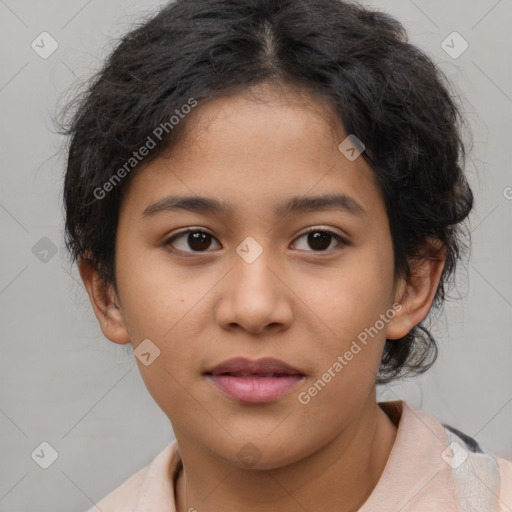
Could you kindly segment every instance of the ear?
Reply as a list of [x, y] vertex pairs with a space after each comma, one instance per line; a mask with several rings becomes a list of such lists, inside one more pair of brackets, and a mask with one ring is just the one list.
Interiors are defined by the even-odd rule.
[[438, 287], [446, 257], [446, 251], [441, 241], [434, 239], [428, 239], [424, 253], [420, 256], [409, 261], [411, 276], [406, 280], [400, 279], [396, 287], [395, 303], [399, 303], [402, 307], [396, 309], [396, 315], [387, 323], [386, 339], [398, 339], [405, 336], [426, 317], [430, 309]]
[[120, 344], [126, 344], [130, 342], [130, 337], [127, 331], [118, 299], [112, 285], [107, 285], [102, 281], [96, 268], [90, 259], [80, 257], [78, 261], [78, 268], [83, 282], [87, 291], [95, 314], [105, 337], [114, 342]]

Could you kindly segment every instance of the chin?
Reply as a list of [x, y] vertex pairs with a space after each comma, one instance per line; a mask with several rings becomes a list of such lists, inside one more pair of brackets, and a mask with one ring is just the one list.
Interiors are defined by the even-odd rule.
[[218, 445], [214, 451], [224, 458], [228, 459], [231, 463], [241, 469], [268, 470], [278, 469], [297, 462], [314, 452], [315, 448], [308, 450], [301, 442], [300, 451], [296, 451], [299, 447], [298, 443], [289, 439], [288, 443], [284, 443], [279, 439], [275, 439], [271, 441], [268, 439], [259, 439], [256, 435], [251, 441], [249, 436], [234, 440], [232, 439], [226, 451], [220, 452]]

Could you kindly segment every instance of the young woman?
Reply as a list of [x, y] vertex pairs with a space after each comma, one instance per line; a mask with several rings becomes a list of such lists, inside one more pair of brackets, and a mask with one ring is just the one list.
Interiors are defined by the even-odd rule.
[[473, 439], [400, 401], [377, 403], [375, 385], [429, 369], [436, 356], [436, 342], [422, 323], [432, 307], [440, 307], [461, 252], [464, 221], [472, 208], [473, 196], [465, 178], [459, 113], [443, 75], [426, 55], [409, 43], [401, 23], [385, 14], [336, 0], [177, 0], [124, 37], [80, 101], [66, 133], [71, 136], [65, 186], [67, 245], [76, 261], [104, 336], [117, 344], [131, 343], [146, 387], [170, 420], [177, 441], [90, 510], [138, 512], [325, 511], [512, 511], [512, 463], [485, 452]]

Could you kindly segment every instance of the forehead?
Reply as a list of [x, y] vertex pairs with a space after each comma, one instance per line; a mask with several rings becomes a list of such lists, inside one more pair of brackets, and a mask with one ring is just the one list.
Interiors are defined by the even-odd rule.
[[172, 196], [212, 198], [231, 214], [246, 208], [272, 210], [275, 215], [282, 215], [286, 198], [332, 194], [343, 195], [359, 205], [370, 213], [382, 199], [375, 175], [362, 156], [351, 162], [337, 148], [348, 136], [341, 122], [326, 103], [302, 91], [280, 90], [270, 87], [256, 89], [214, 99], [198, 106], [185, 118], [186, 130], [179, 142], [164, 156], [158, 158], [133, 175], [126, 197], [127, 201], [138, 204], [138, 215], [144, 215], [151, 206]]

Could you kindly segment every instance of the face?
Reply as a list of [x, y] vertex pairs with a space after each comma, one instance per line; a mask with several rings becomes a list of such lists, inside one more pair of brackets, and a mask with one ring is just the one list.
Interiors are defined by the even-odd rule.
[[[259, 92], [264, 101], [255, 102], [245, 94], [230, 95], [199, 106], [187, 118], [187, 134], [168, 156], [154, 161], [133, 176], [120, 209], [116, 251], [116, 272], [119, 303], [123, 326], [135, 349], [145, 340], [146, 363], [136, 360], [147, 388], [171, 421], [177, 437], [239, 465], [249, 442], [256, 447], [261, 467], [270, 468], [300, 460], [339, 436], [373, 398], [376, 376], [396, 299], [391, 236], [383, 199], [374, 174], [362, 157], [350, 160], [337, 148], [347, 136], [342, 125], [333, 121], [326, 106], [311, 97], [291, 92], [285, 98], [271, 87], [262, 87]], [[234, 370], [223, 378], [206, 373], [235, 356], [257, 361], [267, 357], [279, 360], [293, 369], [293, 376], [243, 377]], [[190, 201], [181, 207], [168, 199], [195, 196], [207, 198], [209, 202]], [[340, 197], [333, 201], [305, 201], [327, 195]], [[212, 209], [214, 202], [227, 208]]]

